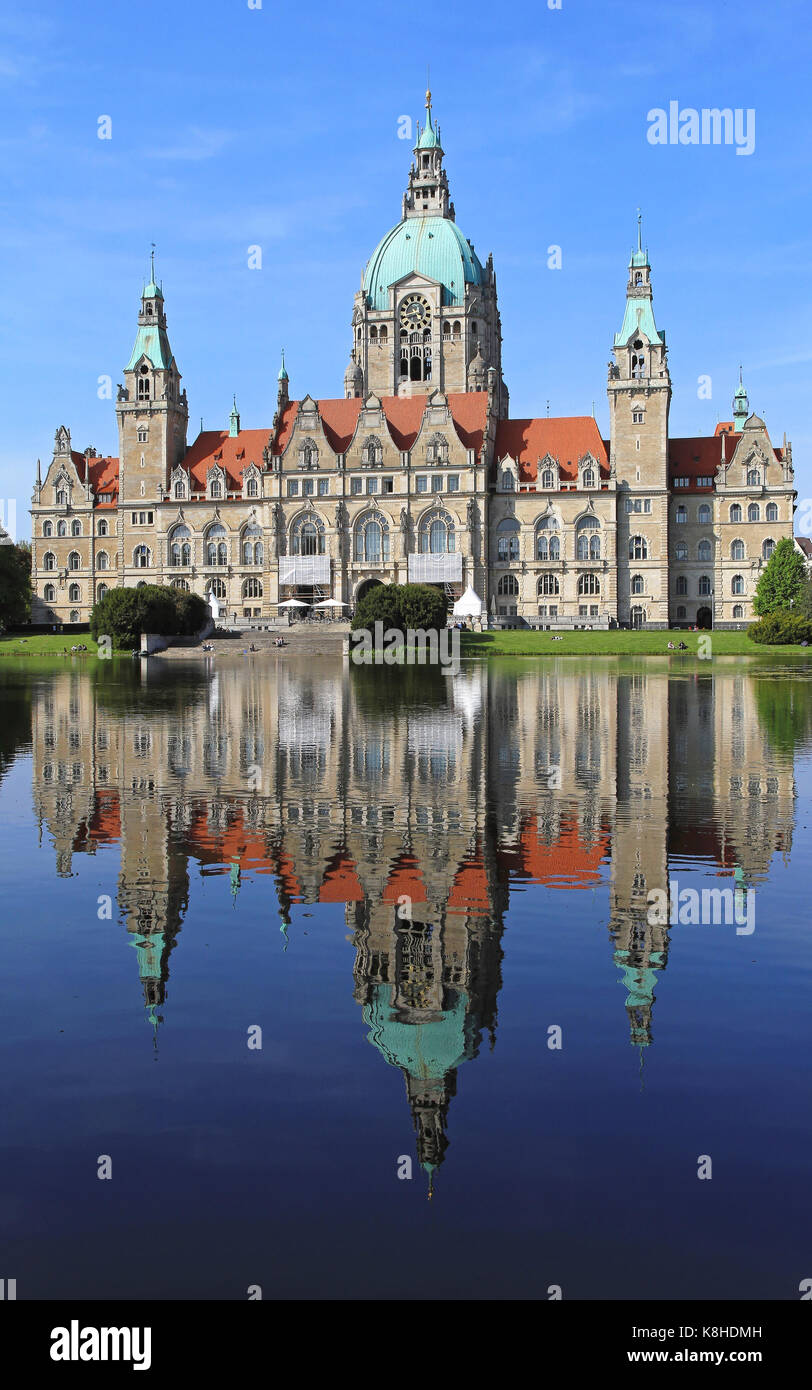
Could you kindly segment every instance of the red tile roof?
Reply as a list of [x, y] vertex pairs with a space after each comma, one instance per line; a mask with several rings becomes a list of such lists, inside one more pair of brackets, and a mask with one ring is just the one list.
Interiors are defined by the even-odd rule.
[[507, 454], [519, 463], [519, 482], [532, 482], [537, 480], [538, 463], [548, 454], [558, 461], [560, 478], [576, 482], [578, 462], [588, 451], [598, 461], [601, 477], [609, 477], [608, 451], [593, 416], [584, 416], [499, 421], [496, 434], [495, 461], [500, 462]]
[[81, 482], [85, 483], [88, 469], [92, 491], [95, 497], [101, 494], [111, 494], [111, 502], [98, 505], [111, 507], [117, 504], [119, 480], [119, 459], [111, 457], [92, 457], [88, 459], [85, 455], [71, 450], [71, 455]]
[[216, 462], [225, 470], [227, 492], [242, 492], [243, 471], [253, 463], [259, 468], [263, 469], [263, 450], [270, 440], [272, 432], [268, 429], [241, 430], [235, 438], [223, 431], [203, 431], [191, 445], [182, 461], [182, 466], [190, 471], [193, 489], [197, 491], [205, 491], [208, 470]]
[[[428, 399], [425, 395], [413, 397], [382, 397], [381, 402], [391, 438], [400, 451], [411, 449], [419, 433]], [[447, 400], [458, 436], [465, 447], [481, 451], [484, 438], [488, 396], [484, 392], [448, 394]], [[361, 398], [320, 400], [316, 403], [328, 442], [336, 452], [345, 453], [351, 443], [363, 405]], [[273, 453], [283, 453], [289, 443], [300, 404], [293, 400], [283, 409]]]
[[394, 864], [383, 892], [382, 901], [395, 904], [401, 896], [406, 896], [414, 902], [423, 903], [427, 901], [427, 892], [419, 866], [419, 861], [414, 857], [404, 853]]

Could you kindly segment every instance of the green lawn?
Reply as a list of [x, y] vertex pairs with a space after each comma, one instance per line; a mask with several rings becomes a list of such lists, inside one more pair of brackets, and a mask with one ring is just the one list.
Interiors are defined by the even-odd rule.
[[[754, 655], [782, 652], [812, 655], [812, 650], [794, 646], [768, 647], [752, 642], [745, 632], [634, 631], [617, 629], [607, 631], [565, 631], [560, 633], [561, 641], [553, 641], [553, 631], [512, 630], [462, 634], [462, 654], [467, 655], [582, 655], [589, 654], [612, 655], [642, 655], [697, 656], [701, 652], [707, 657], [714, 655]], [[688, 653], [668, 652], [667, 645], [670, 639], [676, 646], [681, 640], [687, 644]]]
[[63, 654], [66, 649], [69, 655], [71, 646], [80, 643], [87, 646], [88, 651], [77, 655], [84, 658], [97, 657], [97, 644], [88, 633], [73, 634], [66, 632], [59, 634], [48, 633], [42, 634], [35, 634], [22, 638], [17, 635], [0, 637], [0, 656], [27, 656]]

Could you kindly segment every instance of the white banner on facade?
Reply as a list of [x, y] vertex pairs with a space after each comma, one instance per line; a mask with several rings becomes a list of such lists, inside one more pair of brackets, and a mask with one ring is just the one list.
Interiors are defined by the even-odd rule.
[[445, 583], [462, 582], [462, 554], [458, 552], [438, 554], [425, 553], [417, 554], [410, 554], [408, 558], [408, 577], [410, 582], [421, 583]]
[[312, 586], [330, 584], [330, 557], [325, 555], [283, 557], [279, 558], [279, 586]]

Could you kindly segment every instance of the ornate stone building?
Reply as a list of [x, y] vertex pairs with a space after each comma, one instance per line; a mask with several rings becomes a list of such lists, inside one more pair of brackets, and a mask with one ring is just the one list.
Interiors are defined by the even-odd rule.
[[650, 260], [640, 237], [630, 259], [625, 307], [609, 370], [610, 437], [604, 440], [593, 416], [512, 420], [502, 369], [502, 337], [492, 256], [483, 264], [457, 225], [428, 92], [425, 127], [419, 128], [400, 221], [380, 240], [367, 265], [353, 306], [351, 355], [341, 398], [292, 400], [283, 359], [273, 422], [264, 428], [243, 429], [235, 401], [227, 430], [203, 431], [187, 445], [188, 404], [167, 332], [163, 293], [153, 274], [143, 290], [134, 346], [117, 393], [118, 458], [76, 452], [63, 425], [44, 479], [39, 464], [31, 514], [36, 621], [83, 622], [109, 586], [156, 582], [216, 595], [227, 615], [261, 623], [292, 597], [309, 604], [331, 599], [350, 607], [371, 583], [419, 581], [441, 585], [450, 602], [471, 584], [494, 620], [549, 626], [736, 626], [750, 619], [758, 576], [779, 537], [792, 535], [795, 492], [791, 446], [773, 447], [763, 420], [750, 413], [741, 379], [731, 419], [707, 437], [675, 439], [668, 434], [671, 385], [665, 337], [654, 321]]

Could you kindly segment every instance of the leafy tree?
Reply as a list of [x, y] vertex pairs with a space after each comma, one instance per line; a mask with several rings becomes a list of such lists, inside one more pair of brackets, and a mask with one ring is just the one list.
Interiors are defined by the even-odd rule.
[[389, 585], [376, 585], [367, 592], [359, 603], [351, 625], [353, 630], [365, 629], [374, 632], [374, 623], [381, 620], [385, 631], [393, 629], [404, 632], [408, 629], [430, 631], [435, 631], [446, 627], [446, 602], [444, 594], [434, 586], [422, 584]]
[[109, 635], [117, 647], [135, 647], [144, 631], [165, 636], [191, 635], [201, 629], [209, 613], [209, 607], [202, 597], [175, 588], [156, 585], [146, 585], [140, 588], [113, 588], [93, 608], [90, 621], [91, 634], [97, 639], [102, 635]]
[[754, 602], [755, 613], [762, 617], [779, 610], [789, 610], [802, 596], [806, 575], [804, 558], [796, 549], [792, 539], [784, 537], [777, 544], [758, 582]]
[[29, 618], [31, 610], [31, 549], [26, 543], [13, 544], [7, 537], [0, 545], [0, 631], [25, 623]]

